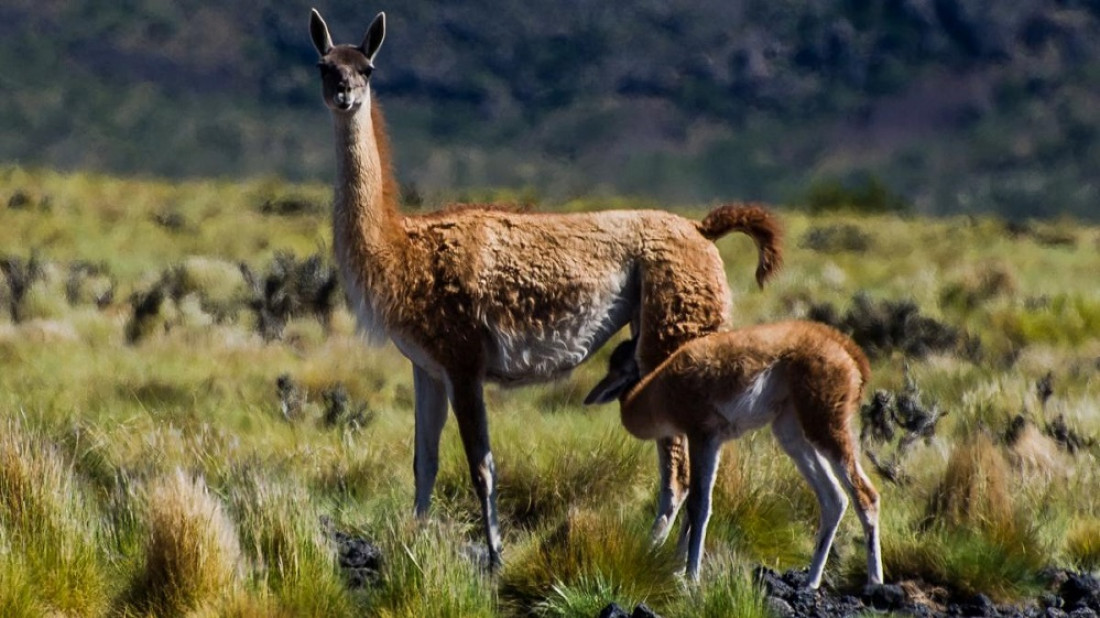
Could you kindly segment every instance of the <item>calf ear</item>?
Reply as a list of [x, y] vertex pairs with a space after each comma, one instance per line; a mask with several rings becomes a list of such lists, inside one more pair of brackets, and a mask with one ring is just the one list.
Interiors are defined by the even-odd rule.
[[316, 9], [311, 9], [310, 28], [311, 39], [316, 49], [321, 56], [328, 54], [334, 47], [327, 25], [319, 13]]
[[585, 405], [605, 404], [615, 400], [629, 387], [631, 379], [630, 376], [621, 374], [609, 374], [602, 379], [592, 390], [586, 397], [584, 401]]
[[360, 46], [360, 50], [372, 63], [374, 57], [378, 51], [385, 37], [385, 24], [386, 20], [384, 12], [380, 12], [373, 21], [369, 27]]

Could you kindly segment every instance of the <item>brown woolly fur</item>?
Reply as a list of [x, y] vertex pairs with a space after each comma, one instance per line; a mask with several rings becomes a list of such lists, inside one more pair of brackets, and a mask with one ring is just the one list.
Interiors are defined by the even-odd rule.
[[656, 369], [642, 378], [633, 355], [634, 341], [623, 342], [611, 356], [611, 370], [586, 399], [588, 403], [605, 402], [616, 396], [620, 397], [622, 425], [640, 439], [659, 439], [682, 434], [689, 438], [691, 472], [686, 533], [691, 535], [688, 558], [688, 575], [697, 575], [721, 443], [769, 423], [780, 444], [815, 491], [821, 507], [822, 523], [808, 580], [811, 588], [819, 585], [828, 550], [846, 505], [845, 492], [853, 499], [866, 535], [869, 580], [880, 584], [882, 572], [878, 534], [878, 494], [859, 464], [859, 450], [851, 424], [871, 372], [865, 355], [854, 342], [832, 328], [816, 322], [790, 321], [710, 334], [685, 344]]
[[[699, 428], [716, 431], [726, 424], [722, 416], [714, 417], [714, 407], [727, 402], [750, 386], [752, 380], [769, 368], [780, 369], [788, 376], [791, 389], [799, 396], [841, 406], [845, 412], [837, 418], [807, 416], [811, 410], [799, 413], [808, 438], [820, 447], [839, 453], [854, 447], [851, 422], [857, 410], [863, 387], [870, 378], [870, 365], [860, 347], [835, 329], [816, 322], [791, 321], [757, 326], [709, 335], [687, 343], [659, 367], [644, 377], [634, 389], [624, 394], [622, 420], [628, 431], [640, 439], [654, 439], [677, 433], [690, 433]], [[678, 413], [668, 418], [649, 418], [669, 408], [653, 398], [674, 398], [681, 402]]]
[[440, 211], [432, 213], [425, 213], [420, 217], [431, 217], [435, 215], [452, 215], [466, 210], [497, 211], [511, 213], [524, 213], [533, 211], [533, 204], [492, 203], [457, 203], [445, 205]]
[[[720, 208], [701, 224], [661, 211], [616, 211], [574, 214], [538, 214], [480, 205], [409, 217], [401, 216], [382, 114], [372, 100], [370, 76], [385, 35], [385, 14], [376, 16], [360, 45], [333, 45], [326, 23], [314, 10], [309, 29], [320, 58], [323, 95], [334, 121], [338, 165], [333, 214], [335, 256], [361, 328], [376, 342], [388, 338], [413, 362], [415, 377], [417, 513], [425, 514], [438, 466], [438, 443], [448, 403], [453, 407], [485, 519], [492, 560], [498, 560], [494, 476], [483, 398], [485, 380], [513, 384], [555, 379], [578, 365], [628, 323], [639, 339], [639, 357], [644, 369], [655, 367], [683, 343], [720, 328], [730, 312], [730, 294], [721, 258], [712, 241], [735, 229], [751, 236], [759, 249], [758, 282], [767, 278], [779, 264], [778, 226], [761, 207], [732, 205]], [[674, 482], [686, 477], [686, 460], [671, 445], [664, 461], [676, 471], [664, 476]], [[670, 487], [662, 511], [673, 518], [684, 488]]]
[[382, 182], [382, 198], [384, 203], [396, 205], [400, 202], [401, 191], [393, 167], [390, 141], [383, 112], [381, 105], [376, 102], [371, 107], [373, 133], [378, 150]]

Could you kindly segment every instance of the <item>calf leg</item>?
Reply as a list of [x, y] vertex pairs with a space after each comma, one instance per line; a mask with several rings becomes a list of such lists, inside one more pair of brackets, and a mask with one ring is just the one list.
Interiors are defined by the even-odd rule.
[[715, 437], [697, 437], [690, 440], [689, 444], [691, 457], [691, 479], [692, 487], [687, 499], [688, 520], [690, 524], [690, 536], [688, 545], [687, 574], [692, 581], [698, 581], [701, 561], [704, 550], [706, 531], [711, 511], [711, 499], [720, 457], [721, 440]]
[[820, 518], [814, 553], [806, 585], [813, 590], [820, 586], [824, 568], [838, 527], [848, 502], [839, 482], [832, 474], [829, 463], [806, 438], [792, 410], [785, 410], [772, 424], [773, 431], [781, 447], [791, 458], [799, 471], [811, 486], [819, 502]]
[[883, 571], [881, 555], [879, 524], [879, 495], [860, 465], [855, 453], [848, 452], [838, 459], [829, 459], [835, 474], [853, 500], [856, 512], [863, 528], [867, 558], [868, 583], [880, 585], [883, 581]]
[[651, 538], [654, 545], [660, 545], [665, 541], [670, 532], [679, 510], [688, 492], [690, 476], [689, 469], [689, 459], [686, 447], [687, 437], [681, 436], [658, 439], [657, 448], [660, 478], [656, 519], [653, 525]]

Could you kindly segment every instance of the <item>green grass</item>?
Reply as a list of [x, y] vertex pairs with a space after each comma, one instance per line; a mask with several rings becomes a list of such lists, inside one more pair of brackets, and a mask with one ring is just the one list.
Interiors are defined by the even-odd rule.
[[5, 615], [31, 615], [53, 612], [86, 616], [101, 615], [111, 597], [113, 583], [106, 577], [104, 569], [108, 556], [99, 541], [110, 532], [101, 529], [99, 513], [68, 459], [37, 432], [29, 429], [16, 418], [7, 418], [0, 433], [0, 542], [4, 547], [4, 563], [0, 570], [6, 580], [0, 600]]
[[[685, 584], [673, 540], [656, 550], [647, 546], [656, 486], [656, 450], [622, 431], [615, 407], [583, 408], [579, 401], [601, 374], [605, 352], [557, 384], [516, 389], [489, 388], [486, 394], [499, 486], [505, 565], [498, 577], [488, 577], [473, 557], [482, 544], [478, 510], [454, 423], [445, 429], [432, 516], [423, 523], [412, 518], [413, 391], [408, 363], [391, 347], [368, 349], [355, 334], [351, 315], [339, 308], [327, 330], [310, 317], [291, 320], [281, 341], [264, 342], [243, 299], [240, 260], [260, 272], [280, 250], [304, 257], [331, 246], [324, 207], [287, 215], [263, 211], [265, 202], [287, 198], [326, 202], [327, 190], [268, 181], [171, 183], [9, 168], [0, 177], [0, 196], [18, 189], [50, 197], [50, 208], [4, 211], [3, 256], [40, 259], [48, 273], [25, 297], [20, 321], [12, 320], [6, 278], [0, 285], [0, 615], [385, 616], [592, 616], [612, 601], [629, 608], [642, 601], [666, 615], [767, 615], [748, 573], [758, 563], [781, 569], [806, 567], [818, 518], [814, 496], [766, 430], [746, 436], [724, 448], [700, 585]], [[847, 306], [854, 294], [916, 302], [922, 312], [981, 339], [981, 350], [970, 360], [944, 354], [911, 361], [895, 353], [876, 360], [870, 388], [902, 389], [907, 369], [925, 404], [947, 411], [934, 436], [898, 455], [909, 482], [901, 487], [874, 476], [883, 497], [883, 545], [887, 578], [1018, 602], [1034, 594], [1046, 566], [1100, 570], [1100, 476], [1094, 465], [1100, 446], [1069, 453], [1042, 431], [1058, 417], [1082, 437], [1100, 437], [1100, 386], [1094, 378], [1100, 335], [1093, 320], [1100, 292], [1086, 284], [1100, 269], [1100, 228], [1075, 225], [1072, 245], [1028, 235], [1012, 238], [996, 220], [785, 213], [787, 269], [762, 293], [753, 287], [754, 249], [739, 235], [718, 242], [734, 294], [735, 325], [803, 316], [812, 302]], [[332, 528], [371, 539], [384, 551], [380, 579], [361, 589], [348, 589], [328, 534]], [[142, 340], [127, 343], [131, 296], [167, 274], [186, 292]], [[826, 581], [850, 593], [865, 577], [861, 529], [851, 514], [842, 522]], [[851, 225], [874, 239], [863, 251], [815, 251], [796, 242], [811, 229]], [[117, 287], [112, 301], [97, 307], [92, 278], [68, 296], [69, 264], [78, 260], [100, 265]], [[324, 394], [340, 384], [365, 423], [325, 423]], [[280, 411], [276, 380], [286, 373], [304, 397], [299, 413], [288, 421]], [[1029, 433], [1010, 444], [1007, 429], [1021, 413], [1031, 423]], [[1043, 406], [1034, 384], [1052, 371], [1054, 392]], [[580, 199], [563, 207], [572, 211], [592, 207]]]

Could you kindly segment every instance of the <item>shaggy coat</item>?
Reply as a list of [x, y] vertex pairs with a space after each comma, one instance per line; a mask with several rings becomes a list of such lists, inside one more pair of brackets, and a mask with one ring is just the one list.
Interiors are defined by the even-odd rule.
[[[449, 401], [455, 413], [484, 516], [491, 558], [498, 561], [500, 544], [496, 521], [494, 474], [482, 393], [484, 381], [515, 384], [553, 379], [573, 369], [625, 325], [631, 324], [638, 338], [642, 367], [653, 368], [684, 342], [720, 328], [730, 311], [728, 283], [714, 240], [736, 229], [751, 235], [758, 248], [757, 280], [762, 284], [780, 265], [779, 227], [762, 207], [734, 205], [718, 208], [700, 223], [661, 211], [616, 211], [582, 214], [537, 214], [482, 207], [451, 209], [420, 216], [402, 216], [396, 207], [398, 192], [390, 164], [389, 145], [378, 105], [372, 104], [369, 82], [374, 56], [384, 37], [384, 14], [375, 19], [360, 46], [333, 46], [326, 24], [314, 10], [310, 30], [319, 54], [324, 97], [334, 120], [338, 165], [333, 214], [334, 251], [344, 285], [361, 327], [374, 342], [390, 339], [413, 362], [416, 397], [416, 511], [426, 514], [438, 466], [438, 447]], [[686, 489], [686, 464], [671, 440], [663, 455], [662, 517], [671, 521]]]
[[711, 334], [687, 343], [654, 370], [643, 376], [634, 360], [634, 341], [623, 342], [612, 354], [609, 374], [591, 391], [585, 403], [601, 403], [620, 398], [622, 424], [634, 436], [648, 441], [682, 433], [688, 437], [691, 463], [691, 486], [688, 497], [688, 518], [684, 531], [689, 538], [688, 574], [697, 577], [721, 444], [754, 429], [771, 424], [777, 439], [815, 491], [821, 507], [821, 523], [807, 585], [818, 587], [831, 543], [850, 494], [865, 531], [868, 556], [868, 576], [872, 583], [882, 583], [882, 572], [878, 534], [879, 496], [859, 464], [859, 448], [851, 426], [871, 371], [864, 353], [851, 339], [829, 327], [816, 322], [790, 321]]

